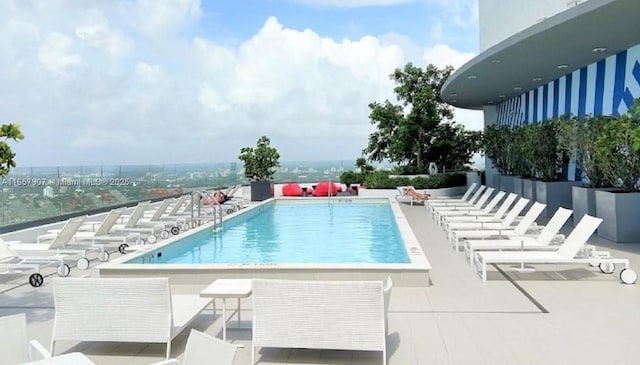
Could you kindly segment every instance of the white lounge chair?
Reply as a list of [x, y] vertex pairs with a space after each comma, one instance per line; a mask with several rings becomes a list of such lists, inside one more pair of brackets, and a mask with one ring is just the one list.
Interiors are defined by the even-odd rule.
[[[483, 282], [487, 280], [487, 265], [493, 264], [589, 264], [594, 266], [599, 265], [602, 273], [612, 273], [615, 269], [615, 264], [622, 264], [626, 267], [619, 274], [622, 282], [629, 284], [636, 283], [637, 275], [635, 271], [629, 268], [629, 260], [611, 257], [607, 255], [589, 254], [584, 248], [586, 243], [602, 221], [600, 218], [584, 215], [584, 216], [557, 250], [553, 251], [485, 251], [477, 252], [475, 256], [476, 270], [480, 270]], [[581, 251], [586, 254], [580, 256]]]
[[507, 250], [555, 250], [559, 246], [549, 246], [555, 239], [564, 240], [564, 236], [558, 233], [572, 214], [572, 210], [560, 207], [538, 235], [536, 236], [510, 236], [506, 239], [472, 240], [465, 240], [464, 245], [465, 254], [468, 255], [470, 264], [473, 265], [475, 252], [480, 251], [492, 250], [496, 251]]
[[79, 229], [85, 221], [86, 216], [69, 218], [62, 228], [57, 234], [54, 239], [48, 242], [28, 243], [25, 242], [9, 243], [11, 249], [23, 255], [30, 256], [36, 255], [47, 256], [63, 254], [68, 256], [68, 258], [77, 257], [77, 267], [84, 270], [88, 268], [90, 262], [87, 257], [87, 251], [97, 251], [99, 260], [103, 262], [108, 260], [110, 254], [105, 250], [103, 245], [85, 244], [80, 243], [76, 244], [72, 242]]
[[[525, 235], [538, 217], [546, 207], [546, 204], [535, 202], [527, 213], [515, 227], [510, 225], [508, 226], [497, 223], [492, 227], [480, 228], [473, 230], [451, 230], [449, 236], [451, 241], [454, 245], [456, 251], [459, 251], [459, 243], [461, 239], [478, 238], [500, 238], [515, 235], [520, 236]], [[487, 223], [485, 225], [495, 224], [493, 223]]]
[[472, 213], [481, 214], [485, 215], [490, 213], [505, 195], [507, 193], [500, 191], [487, 203], [488, 198], [493, 194], [494, 188], [488, 188], [479, 200], [471, 207], [465, 207], [461, 206], [453, 207], [443, 207], [434, 211], [434, 218], [439, 225], [441, 225], [444, 216], [451, 216], [464, 215]]
[[436, 210], [442, 207], [451, 207], [456, 206], [471, 207], [480, 199], [481, 195], [485, 190], [487, 186], [481, 185], [476, 191], [471, 198], [467, 201], [445, 201], [435, 202], [427, 204], [427, 211], [431, 214]]
[[3, 331], [0, 331], [0, 352], [3, 365], [11, 365], [22, 364], [31, 361], [35, 361], [51, 357], [49, 352], [36, 340], [28, 341], [26, 315], [23, 313], [0, 317], [0, 327]]
[[427, 205], [434, 203], [449, 202], [458, 201], [463, 202], [467, 202], [478, 186], [478, 183], [472, 183], [461, 198], [446, 197], [440, 198], [434, 198], [430, 199], [427, 203]]
[[114, 225], [113, 230], [117, 232], [136, 232], [142, 234], [146, 234], [145, 241], [151, 243], [156, 242], [161, 233], [165, 231], [165, 228], [164, 224], [152, 224], [145, 226], [141, 226], [138, 224], [144, 213], [150, 203], [149, 201], [139, 202], [128, 217], [127, 221], [123, 224], [118, 224]]
[[182, 360], [180, 361], [173, 359], [165, 360], [151, 365], [211, 365], [213, 358], [216, 365], [233, 365], [238, 346], [231, 344], [223, 341], [194, 329], [191, 329], [186, 345]]
[[518, 196], [514, 193], [510, 193], [505, 200], [501, 203], [499, 208], [493, 213], [476, 212], [472, 210], [466, 212], [461, 210], [458, 215], [451, 215], [443, 216], [440, 225], [446, 227], [449, 222], [484, 221], [482, 220], [491, 221], [501, 221], [511, 206]]
[[[171, 204], [173, 199], [164, 199], [148, 218], [143, 215], [136, 224], [136, 226], [155, 226], [162, 225], [166, 228], [161, 234], [161, 238], [167, 238], [169, 232], [175, 235], [179, 234], [181, 230], [187, 230], [188, 226], [185, 217], [167, 217], [165, 214]], [[145, 214], [149, 211], [146, 209]]]
[[[409, 203], [413, 207], [414, 203], [419, 204], [425, 204], [426, 199], [420, 199], [416, 197], [411, 195], [407, 195], [405, 192], [405, 188], [409, 188], [414, 190], [417, 191], [413, 186], [399, 186], [395, 189], [397, 190], [397, 194], [395, 197], [398, 202], [407, 203]], [[420, 192], [425, 194], [427, 193], [425, 192]]]
[[470, 219], [467, 221], [455, 221], [447, 222], [444, 226], [447, 233], [450, 237], [452, 231], [457, 230], [465, 230], [508, 227], [512, 225], [518, 219], [519, 215], [529, 202], [529, 200], [525, 198], [520, 198], [518, 201], [504, 218], [496, 220], [495, 217], [478, 216], [474, 217], [464, 217]]
[[44, 281], [44, 277], [40, 272], [42, 267], [49, 266], [56, 266], [56, 271], [59, 276], [65, 277], [69, 275], [71, 270], [69, 265], [65, 264], [64, 259], [68, 256], [60, 254], [47, 256], [24, 256], [14, 250], [4, 242], [0, 242], [0, 274], [6, 274], [21, 273], [23, 270], [36, 271], [28, 277], [29, 284], [34, 287], [40, 287]]

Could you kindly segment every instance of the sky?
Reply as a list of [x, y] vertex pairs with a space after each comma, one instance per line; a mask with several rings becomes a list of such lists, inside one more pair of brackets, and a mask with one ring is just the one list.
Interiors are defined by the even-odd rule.
[[[389, 74], [409, 62], [423, 67], [429, 64], [459, 67], [479, 53], [477, 0], [77, 0], [4, 0], [0, 7], [0, 123], [19, 123], [26, 139], [12, 144], [18, 166], [54, 166], [236, 162], [241, 147], [254, 146], [260, 136], [267, 135], [283, 161], [318, 160], [353, 160], [361, 155], [374, 128], [368, 119], [370, 102], [396, 101]], [[454, 119], [472, 129], [482, 129], [482, 113], [456, 109]]]

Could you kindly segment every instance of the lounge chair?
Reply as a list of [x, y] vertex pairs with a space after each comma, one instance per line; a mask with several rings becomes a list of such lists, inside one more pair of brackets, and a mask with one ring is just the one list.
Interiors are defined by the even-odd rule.
[[166, 230], [164, 224], [158, 223], [139, 225], [139, 222], [148, 206], [151, 203], [148, 201], [138, 203], [124, 224], [118, 224], [113, 226], [114, 231], [119, 232], [136, 232], [142, 234], [146, 234], [145, 241], [151, 243], [156, 242], [158, 237]]
[[2, 357], [2, 364], [7, 365], [22, 364], [31, 361], [39, 360], [51, 357], [49, 352], [36, 340], [28, 340], [26, 315], [23, 313], [0, 317], [0, 327], [3, 331], [0, 331], [0, 353]]
[[214, 358], [216, 365], [233, 365], [238, 346], [223, 341], [194, 329], [191, 329], [186, 345], [182, 360], [180, 361], [173, 359], [165, 360], [151, 365], [211, 365]]
[[[414, 191], [418, 191], [412, 186], [401, 186], [397, 187], [397, 194], [395, 197], [398, 202], [407, 203], [409, 203], [412, 207], [414, 203], [418, 204], [424, 204], [426, 200], [430, 200], [428, 199], [421, 199], [415, 196], [406, 194], [405, 191], [406, 188], [413, 189]], [[426, 192], [417, 192], [422, 194], [426, 194]]]
[[507, 227], [511, 226], [517, 219], [519, 215], [529, 202], [529, 200], [525, 198], [520, 198], [518, 202], [512, 207], [508, 214], [501, 219], [496, 219], [497, 212], [493, 217], [482, 216], [464, 217], [466, 220], [462, 220], [463, 217], [452, 217], [453, 218], [461, 218], [460, 221], [453, 221], [447, 222], [444, 226], [449, 236], [453, 230], [464, 230]]
[[481, 185], [471, 197], [468, 201], [443, 201], [426, 204], [427, 211], [431, 214], [436, 210], [442, 207], [451, 207], [455, 206], [472, 207], [477, 201], [485, 190], [487, 186]]
[[[491, 208], [491, 210], [496, 206], [491, 207], [493, 200], [483, 210], [479, 211], [473, 209], [450, 212], [445, 215], [441, 216], [441, 220], [437, 223], [441, 226], [445, 226], [450, 222], [480, 221], [482, 219], [499, 221], [503, 219], [503, 218], [517, 197], [517, 194], [511, 192], [507, 197], [500, 205], [494, 214], [486, 208]], [[499, 192], [494, 199], [500, 200], [503, 192]]]
[[[485, 251], [477, 252], [475, 256], [476, 270], [480, 270], [483, 282], [487, 280], [487, 264], [494, 264], [589, 264], [594, 266], [599, 265], [602, 273], [612, 273], [615, 269], [615, 264], [622, 264], [626, 267], [619, 274], [621, 281], [627, 284], [636, 283], [637, 277], [635, 271], [629, 268], [629, 260], [615, 258], [607, 255], [591, 254], [583, 247], [602, 221], [600, 218], [584, 215], [584, 216], [561, 245], [554, 251]], [[583, 255], [579, 255], [582, 251]]]
[[86, 216], [69, 218], [53, 240], [45, 243], [41, 242], [33, 243], [18, 242], [9, 244], [11, 249], [23, 255], [38, 255], [47, 256], [63, 254], [72, 257], [79, 257], [77, 260], [77, 267], [82, 270], [89, 268], [89, 261], [86, 255], [87, 251], [97, 251], [99, 260], [103, 262], [109, 260], [109, 253], [105, 250], [103, 245], [75, 243], [71, 242], [79, 229], [85, 222]]
[[535, 202], [524, 217], [520, 221], [517, 226], [503, 225], [500, 223], [485, 223], [485, 225], [495, 224], [495, 226], [482, 228], [478, 228], [474, 230], [454, 230], [450, 231], [450, 240], [454, 245], [456, 251], [459, 251], [459, 243], [461, 239], [476, 238], [500, 238], [515, 235], [520, 236], [525, 235], [538, 217], [546, 207], [546, 204]]
[[468, 201], [471, 196], [475, 190], [478, 186], [478, 183], [472, 183], [461, 198], [446, 197], [442, 198], [433, 198], [428, 200], [430, 201], [426, 203], [428, 204], [444, 202], [450, 202], [457, 201], [464, 202]]
[[[123, 247], [129, 246], [129, 242], [137, 242], [141, 240], [140, 233], [131, 232], [111, 233], [112, 228], [113, 228], [123, 212], [124, 208], [111, 210], [103, 220], [99, 222], [85, 222], [73, 236], [73, 242], [68, 243], [70, 247], [77, 243], [82, 244], [82, 241], [90, 241], [95, 246], [94, 249], [100, 249], [104, 252], [104, 247], [101, 248], [98, 242], [119, 243], [119, 251], [123, 253]], [[38, 243], [45, 238], [51, 238], [60, 233], [60, 230], [50, 230], [48, 233], [38, 236]], [[85, 227], [90, 227], [92, 231], [87, 231]], [[85, 229], [83, 232], [83, 226]]]
[[[500, 192], [487, 204], [488, 199], [490, 198], [493, 193], [495, 189], [493, 188], [487, 188], [480, 198], [473, 206], [469, 207], [462, 206], [444, 207], [438, 207], [433, 211], [433, 215], [436, 222], [440, 223], [443, 215], [444, 216], [451, 214], [456, 215], [460, 213], [470, 212], [472, 211], [490, 213], [500, 200], [505, 194], [504, 192]], [[496, 196], [498, 198], [496, 201]]]
[[59, 276], [65, 277], [69, 275], [71, 270], [69, 265], [65, 264], [64, 259], [68, 256], [60, 254], [47, 256], [24, 256], [14, 250], [4, 242], [0, 242], [0, 274], [6, 274], [19, 273], [25, 270], [36, 271], [29, 276], [28, 280], [31, 286], [36, 287], [40, 287], [44, 281], [44, 277], [40, 272], [42, 267], [47, 266], [52, 266], [56, 265], [56, 271]]
[[555, 240], [564, 240], [564, 236], [558, 233], [572, 214], [572, 210], [560, 207], [538, 235], [536, 236], [510, 236], [506, 239], [472, 240], [466, 240], [464, 243], [465, 254], [468, 255], [470, 264], [473, 265], [474, 257], [476, 251], [496, 250], [555, 250], [559, 246], [549, 246]]

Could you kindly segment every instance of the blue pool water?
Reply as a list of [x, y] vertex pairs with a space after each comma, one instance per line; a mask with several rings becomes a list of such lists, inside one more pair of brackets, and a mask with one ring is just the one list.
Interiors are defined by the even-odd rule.
[[242, 264], [275, 263], [408, 263], [409, 259], [390, 206], [387, 202], [379, 203], [337, 202], [330, 204], [325, 200], [316, 202], [293, 202], [281, 201], [263, 206], [225, 222], [223, 231], [217, 232], [207, 230], [190, 235], [162, 249], [162, 255], [148, 254], [127, 263], [182, 264], [221, 263]]

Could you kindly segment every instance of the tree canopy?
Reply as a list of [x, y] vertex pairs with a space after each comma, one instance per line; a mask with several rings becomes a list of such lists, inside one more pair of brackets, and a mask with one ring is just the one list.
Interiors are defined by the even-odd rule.
[[5, 139], [0, 141], [0, 176], [5, 176], [10, 173], [10, 169], [16, 166], [15, 155], [7, 141], [10, 139], [16, 141], [24, 139], [24, 136], [20, 130], [19, 124], [11, 123], [0, 125], [0, 137]]
[[275, 173], [278, 166], [280, 166], [279, 161], [280, 156], [276, 148], [270, 146], [270, 138], [263, 136], [258, 139], [255, 148], [251, 147], [243, 147], [240, 152], [239, 159], [244, 162], [245, 176], [251, 179], [258, 180], [268, 180], [272, 178]]
[[363, 154], [371, 161], [381, 161], [386, 159], [404, 166], [414, 167], [419, 171], [426, 170], [427, 162], [436, 162], [438, 166], [452, 169], [460, 167], [469, 162], [472, 155], [480, 149], [481, 131], [468, 131], [461, 125], [453, 121], [453, 108], [442, 100], [440, 91], [444, 83], [453, 70], [450, 66], [440, 69], [433, 65], [429, 65], [424, 69], [409, 63], [402, 69], [398, 68], [389, 76], [396, 84], [394, 90], [398, 103], [394, 104], [388, 100], [382, 103], [376, 102], [369, 103], [371, 123], [378, 129], [370, 135], [367, 147], [363, 150]]

